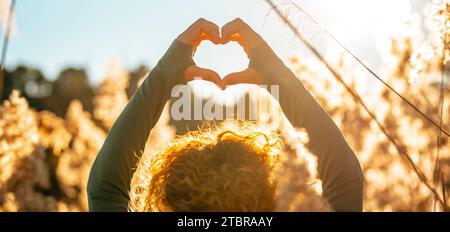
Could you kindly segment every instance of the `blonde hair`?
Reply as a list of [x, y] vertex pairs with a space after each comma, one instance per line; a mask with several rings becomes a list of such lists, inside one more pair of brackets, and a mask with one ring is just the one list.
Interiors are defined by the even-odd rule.
[[134, 178], [139, 178], [138, 183], [133, 183], [131, 188], [129, 210], [134, 211], [273, 211], [275, 207], [275, 196], [276, 184], [273, 172], [281, 151], [281, 140], [277, 133], [267, 131], [248, 123], [240, 123], [238, 124], [226, 124], [219, 126], [213, 126], [178, 137], [158, 151], [152, 158], [142, 157]]

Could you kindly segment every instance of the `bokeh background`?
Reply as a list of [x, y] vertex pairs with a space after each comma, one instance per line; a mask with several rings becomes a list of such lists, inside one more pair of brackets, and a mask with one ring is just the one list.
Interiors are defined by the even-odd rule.
[[[0, 0], [0, 23], [3, 30], [1, 36], [9, 39], [3, 76], [2, 102], [0, 108], [0, 211], [87, 211], [86, 182], [90, 167], [110, 127], [138, 86], [176, 37], [198, 18], [202, 17], [221, 25], [237, 17], [241, 18], [261, 34], [274, 50], [298, 76], [313, 95], [331, 115], [358, 156], [365, 175], [365, 211], [444, 211], [447, 204], [447, 192], [450, 188], [450, 149], [448, 138], [373, 77], [318, 26], [292, 3], [298, 4], [385, 80], [446, 131], [450, 130], [449, 78], [450, 6], [449, 0], [340, 0], [321, 0], [273, 1], [284, 15], [308, 40], [339, 73], [347, 84], [361, 96], [382, 125], [389, 137], [385, 135], [362, 107], [321, 62], [304, 45], [280, 19], [264, 0], [198, 1], [90, 0], [40, 0], [17, 0], [12, 17], [10, 33], [6, 33], [10, 0]], [[258, 123], [282, 134], [295, 165], [287, 166], [280, 178], [279, 211], [321, 210], [308, 188], [320, 195], [320, 181], [315, 170], [316, 160], [303, 145], [308, 135], [300, 128], [293, 128], [279, 113], [276, 103], [270, 97], [254, 99], [251, 92], [260, 90], [248, 86], [240, 89], [241, 100], [258, 101], [272, 101], [273, 109], [262, 113]], [[247, 67], [248, 60], [242, 48], [232, 43], [218, 47], [204, 41], [200, 46], [194, 58], [198, 65], [216, 70], [221, 76]], [[152, 132], [144, 155], [151, 156], [154, 150], [174, 136], [202, 126], [204, 121], [172, 121], [167, 109]], [[205, 82], [192, 86], [194, 92], [208, 87], [214, 93], [214, 89]], [[299, 180], [302, 184], [292, 184], [292, 179]]]

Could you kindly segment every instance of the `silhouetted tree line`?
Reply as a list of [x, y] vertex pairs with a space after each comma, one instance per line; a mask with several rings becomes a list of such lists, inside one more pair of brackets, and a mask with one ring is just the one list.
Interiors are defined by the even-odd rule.
[[[39, 111], [46, 110], [53, 112], [59, 116], [63, 117], [66, 113], [67, 108], [72, 100], [77, 99], [83, 104], [84, 109], [92, 113], [93, 109], [93, 100], [95, 86], [90, 83], [89, 78], [85, 70], [81, 68], [68, 67], [61, 71], [57, 78], [53, 81], [46, 78], [40, 70], [35, 68], [24, 66], [19, 66], [12, 71], [8, 69], [5, 74], [3, 92], [1, 97], [1, 101], [8, 99], [11, 93], [14, 89], [19, 90], [26, 99], [31, 107]], [[150, 69], [143, 64], [131, 72], [127, 93], [130, 98], [137, 88], [139, 79], [143, 77]]]

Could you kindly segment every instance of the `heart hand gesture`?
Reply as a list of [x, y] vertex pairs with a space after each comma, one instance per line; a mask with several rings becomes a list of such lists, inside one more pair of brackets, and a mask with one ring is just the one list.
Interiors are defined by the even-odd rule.
[[[215, 44], [225, 44], [231, 41], [239, 43], [243, 48], [246, 53], [252, 48], [262, 44], [264, 41], [251, 27], [242, 20], [238, 18], [231, 21], [220, 28], [215, 24], [205, 19], [200, 18], [195, 22], [185, 31], [176, 38], [181, 42], [192, 46], [194, 52], [203, 40], [208, 40]], [[194, 65], [186, 68], [184, 75], [184, 79], [186, 83], [193, 80], [200, 79], [212, 82], [223, 90], [226, 86], [246, 83], [247, 84], [262, 84], [262, 78], [260, 73], [256, 70], [252, 68], [248, 68], [242, 71], [236, 72], [229, 74], [222, 79], [215, 71]]]

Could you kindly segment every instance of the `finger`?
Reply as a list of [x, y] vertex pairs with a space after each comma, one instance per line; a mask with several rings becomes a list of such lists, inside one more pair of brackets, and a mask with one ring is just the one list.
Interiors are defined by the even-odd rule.
[[245, 70], [244, 71], [232, 73], [225, 76], [222, 82], [225, 87], [228, 86], [240, 84], [255, 84], [259, 85], [263, 83], [261, 74], [253, 68], [249, 68]]
[[219, 44], [220, 42], [220, 28], [215, 24], [205, 19], [201, 18], [194, 23], [194, 27], [196, 31], [196, 38], [197, 42], [205, 40], [209, 40], [215, 44]]
[[217, 85], [219, 88], [223, 89], [223, 85], [222, 80], [218, 74], [214, 71], [209, 69], [203, 69], [202, 81], [203, 80], [208, 81], [213, 83]]
[[211, 82], [215, 84], [220, 88], [223, 89], [222, 79], [220, 77], [215, 71], [208, 69], [201, 68], [197, 66], [193, 65], [186, 69], [184, 78], [186, 83], [196, 80], [203, 80]]
[[248, 54], [248, 50], [264, 42], [261, 36], [254, 31], [249, 25], [242, 20], [238, 18], [228, 23], [222, 27], [221, 32], [221, 40], [222, 44], [226, 44], [230, 41], [234, 41], [239, 43]]
[[187, 83], [194, 80], [196, 76], [200, 72], [200, 68], [195, 65], [192, 65], [186, 69], [184, 73], [184, 77], [185, 83]]
[[236, 38], [240, 32], [242, 27], [242, 20], [238, 19], [236, 19], [224, 25], [221, 29], [221, 40], [222, 44], [225, 44], [229, 42], [233, 37]]
[[211, 40], [210, 41], [215, 44], [219, 44], [221, 43], [220, 34], [220, 28], [215, 24], [211, 22], [207, 21], [205, 21], [203, 25], [201, 27], [202, 36], [207, 36], [203, 39]]
[[221, 43], [220, 34], [220, 28], [215, 24], [211, 22], [204, 19], [200, 19], [196, 24], [196, 31], [197, 29], [196, 36], [196, 40], [193, 44], [193, 47], [194, 53], [199, 45], [200, 45], [202, 41], [207, 40], [211, 41], [212, 43], [217, 45]]
[[203, 40], [209, 40], [216, 44], [220, 44], [220, 28], [215, 24], [205, 19], [200, 18], [191, 25], [190, 24], [189, 28], [179, 35], [177, 38], [180, 41], [187, 44], [194, 45], [194, 51], [196, 46]]

